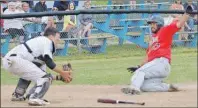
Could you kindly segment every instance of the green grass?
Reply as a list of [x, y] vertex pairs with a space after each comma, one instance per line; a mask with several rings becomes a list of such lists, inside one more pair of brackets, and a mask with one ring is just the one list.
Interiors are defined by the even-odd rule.
[[108, 4], [108, 0], [94, 0], [90, 3], [92, 3], [92, 5], [107, 5]]
[[[84, 52], [81, 54], [76, 53], [72, 52], [75, 50], [70, 50], [70, 55], [65, 57], [55, 57], [55, 61], [60, 65], [64, 63], [71, 62], [74, 70], [73, 75], [74, 78], [71, 84], [79, 84], [104, 85], [125, 84], [129, 84], [131, 75], [129, 72], [127, 72], [126, 68], [130, 66], [134, 66], [140, 64], [141, 62], [144, 58], [145, 54], [145, 50], [137, 47], [133, 45], [127, 45], [119, 46], [115, 45], [113, 46], [108, 46], [107, 48], [107, 52], [104, 54], [89, 54], [88, 52]], [[168, 77], [166, 81], [169, 82], [179, 83], [197, 81], [197, 49], [195, 48], [191, 48], [177, 47], [172, 50], [172, 52], [173, 52], [171, 68], [171, 73], [169, 77]], [[14, 76], [5, 71], [6, 70], [1, 69], [1, 84], [5, 85], [8, 84], [16, 84], [18, 78]], [[59, 82], [54, 82], [54, 84], [63, 84], [65, 83]], [[53, 71], [47, 70], [51, 73]]]

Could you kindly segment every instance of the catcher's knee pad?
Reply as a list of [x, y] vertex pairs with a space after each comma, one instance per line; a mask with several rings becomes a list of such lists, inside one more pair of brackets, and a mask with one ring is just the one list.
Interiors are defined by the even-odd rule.
[[17, 86], [15, 90], [15, 94], [18, 95], [23, 96], [24, 95], [26, 91], [29, 86], [29, 84], [32, 82], [21, 78], [20, 78], [18, 82]]
[[32, 99], [37, 98], [42, 98], [48, 90], [52, 80], [52, 75], [51, 74], [47, 74], [41, 78], [38, 79], [36, 83], [36, 87], [35, 90], [33, 94], [31, 94], [29, 98], [34, 98]]

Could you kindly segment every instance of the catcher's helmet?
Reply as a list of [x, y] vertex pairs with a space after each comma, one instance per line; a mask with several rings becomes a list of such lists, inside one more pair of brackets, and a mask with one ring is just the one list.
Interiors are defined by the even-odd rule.
[[147, 21], [148, 24], [150, 24], [154, 22], [157, 23], [158, 26], [164, 26], [164, 19], [160, 16], [151, 16]]

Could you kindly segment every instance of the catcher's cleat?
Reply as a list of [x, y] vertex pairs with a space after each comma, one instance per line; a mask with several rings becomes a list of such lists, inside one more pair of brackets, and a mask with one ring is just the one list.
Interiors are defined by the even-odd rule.
[[42, 106], [50, 104], [50, 102], [46, 100], [38, 99], [29, 99], [28, 105], [29, 104], [31, 106]]
[[16, 93], [13, 93], [12, 96], [11, 101], [25, 101], [27, 99], [23, 96], [21, 96]]
[[125, 94], [130, 94], [135, 95], [135, 94], [139, 95], [141, 92], [141, 91], [133, 88], [125, 87], [127, 88], [122, 88], [121, 91]]
[[170, 84], [170, 86], [168, 92], [176, 92], [180, 91], [176, 85]]

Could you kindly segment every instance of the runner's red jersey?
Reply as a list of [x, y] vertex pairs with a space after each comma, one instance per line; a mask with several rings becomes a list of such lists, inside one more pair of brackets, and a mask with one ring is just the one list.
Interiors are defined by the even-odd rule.
[[171, 24], [163, 27], [155, 34], [154, 33], [151, 37], [150, 43], [149, 41], [149, 46], [147, 50], [147, 52], [148, 62], [149, 62], [156, 58], [164, 57], [168, 59], [169, 59], [169, 64], [171, 61], [171, 47], [174, 34], [178, 31], [179, 31], [180, 27], [179, 29], [176, 25], [177, 21], [173, 21]]

